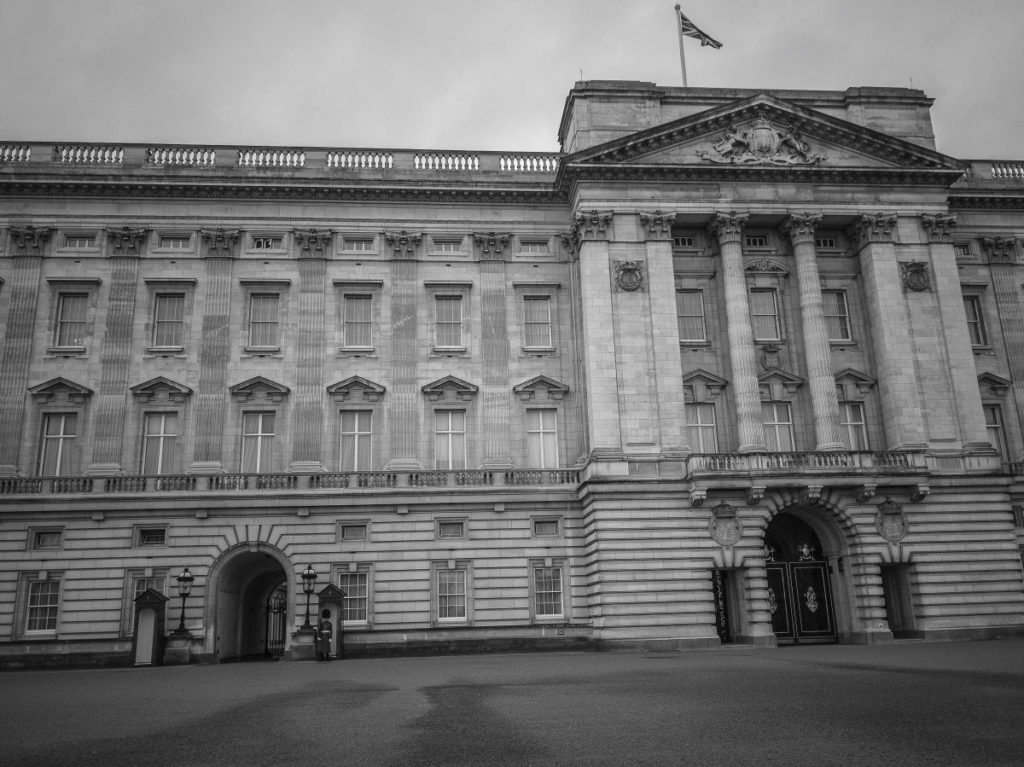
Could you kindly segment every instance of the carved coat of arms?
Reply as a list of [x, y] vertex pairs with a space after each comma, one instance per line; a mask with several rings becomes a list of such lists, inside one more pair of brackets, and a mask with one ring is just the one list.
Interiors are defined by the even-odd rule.
[[811, 165], [819, 163], [825, 158], [821, 155], [812, 155], [810, 146], [801, 136], [798, 130], [789, 126], [777, 128], [764, 118], [759, 118], [748, 128], [742, 129], [735, 124], [731, 125], [711, 149], [698, 151], [698, 156], [708, 161], [723, 164], [756, 164], [763, 163], [779, 165]]

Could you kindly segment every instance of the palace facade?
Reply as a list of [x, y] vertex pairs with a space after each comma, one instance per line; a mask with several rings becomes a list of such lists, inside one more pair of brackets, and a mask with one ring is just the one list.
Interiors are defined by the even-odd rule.
[[[339, 655], [540, 647], [667, 648], [993, 637], [1024, 632], [1024, 307], [1024, 161], [958, 160], [936, 151], [927, 97], [918, 90], [774, 91], [660, 87], [644, 82], [584, 81], [569, 92], [559, 128], [559, 154], [368, 149], [0, 143], [0, 666], [211, 661], [256, 657], [312, 657], [310, 622], [328, 609]], [[177, 588], [185, 567], [194, 580], [183, 598]]]

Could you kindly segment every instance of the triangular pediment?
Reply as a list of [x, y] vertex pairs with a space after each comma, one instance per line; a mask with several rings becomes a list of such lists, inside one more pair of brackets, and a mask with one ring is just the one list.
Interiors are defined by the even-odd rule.
[[271, 380], [262, 376], [256, 376], [233, 386], [229, 387], [229, 391], [234, 399], [239, 402], [257, 402], [262, 401], [279, 402], [291, 391], [288, 387]]
[[37, 401], [48, 402], [56, 398], [65, 398], [68, 403], [80, 403], [92, 395], [93, 390], [62, 377], [56, 377], [45, 382], [29, 387], [28, 391]]
[[456, 377], [451, 374], [421, 387], [422, 391], [432, 400], [451, 399], [468, 400], [479, 391], [479, 387]]
[[978, 376], [979, 387], [984, 395], [1003, 396], [1008, 389], [1012, 384], [1011, 380], [990, 372], [986, 372]]
[[687, 401], [702, 402], [718, 396], [728, 383], [727, 379], [702, 369], [697, 369], [684, 375], [682, 379], [684, 386], [684, 391]]
[[758, 376], [758, 380], [763, 400], [777, 400], [784, 399], [787, 394], [792, 395], [805, 383], [805, 379], [780, 368], [775, 367], [767, 370]]
[[923, 146], [763, 93], [733, 103], [701, 112], [594, 146], [564, 158], [565, 173], [587, 175], [587, 170], [599, 165], [606, 171], [644, 168], [651, 172], [673, 168], [689, 170], [683, 177], [698, 178], [710, 172], [725, 174], [756, 171], [763, 176], [766, 170], [801, 171], [817, 179], [836, 173], [895, 171], [917, 174], [920, 179], [949, 184], [959, 178], [965, 167], [962, 162]]
[[363, 377], [355, 375], [338, 382], [327, 387], [327, 391], [336, 401], [343, 401], [360, 398], [366, 401], [378, 401], [384, 394], [386, 390], [384, 386]]
[[569, 389], [568, 386], [556, 380], [544, 375], [538, 375], [530, 379], [514, 386], [513, 391], [524, 401], [539, 399], [542, 391], [548, 400], [560, 400]]
[[837, 391], [842, 399], [855, 400], [868, 393], [878, 383], [876, 378], [864, 372], [851, 368], [847, 368], [834, 374], [837, 386]]
[[139, 401], [148, 402], [161, 398], [165, 398], [171, 402], [180, 403], [192, 393], [192, 389], [184, 385], [162, 376], [158, 376], [145, 382], [128, 388]]

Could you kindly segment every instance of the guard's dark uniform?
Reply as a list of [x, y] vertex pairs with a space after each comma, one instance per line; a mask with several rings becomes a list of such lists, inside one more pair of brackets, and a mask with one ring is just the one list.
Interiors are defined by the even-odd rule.
[[315, 633], [316, 648], [319, 660], [330, 660], [332, 637], [333, 639], [333, 627], [330, 617], [330, 612], [325, 610], [316, 628]]

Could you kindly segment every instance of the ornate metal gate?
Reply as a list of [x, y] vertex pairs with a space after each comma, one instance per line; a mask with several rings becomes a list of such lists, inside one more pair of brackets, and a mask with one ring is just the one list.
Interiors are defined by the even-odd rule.
[[769, 528], [766, 538], [766, 562], [769, 610], [778, 644], [832, 643], [837, 641], [831, 590], [827, 563], [820, 558], [820, 544], [811, 527], [791, 515], [779, 515]]
[[287, 615], [287, 593], [286, 584], [283, 584], [272, 592], [268, 600], [267, 610], [266, 655], [271, 658], [278, 659], [284, 655]]

